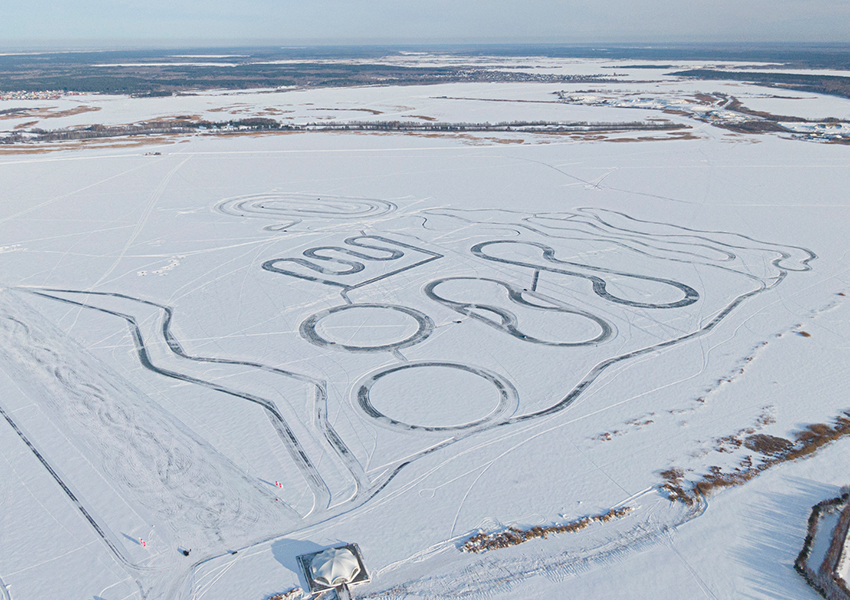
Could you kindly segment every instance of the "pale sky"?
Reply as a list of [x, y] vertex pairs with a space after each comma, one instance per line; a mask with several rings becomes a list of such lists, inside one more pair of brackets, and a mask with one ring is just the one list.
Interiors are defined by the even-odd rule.
[[850, 42], [850, 0], [614, 0], [187, 0], [0, 0], [0, 47], [100, 47], [165, 46], [290, 45], [304, 43], [335, 44], [501, 43], [698, 42]]

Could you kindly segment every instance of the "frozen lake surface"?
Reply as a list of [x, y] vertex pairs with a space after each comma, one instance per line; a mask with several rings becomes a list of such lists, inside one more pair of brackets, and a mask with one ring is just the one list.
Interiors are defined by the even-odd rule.
[[[809, 507], [846, 485], [847, 439], [690, 504], [670, 499], [670, 480], [689, 492], [697, 482], [763, 465], [772, 455], [752, 441], [755, 434], [794, 441], [805, 425], [830, 424], [847, 409], [850, 309], [848, 146], [784, 133], [731, 131], [723, 114], [703, 118], [712, 102], [733, 96], [752, 109], [787, 116], [847, 119], [850, 101], [735, 82], [682, 80], [655, 69], [633, 69], [612, 84], [507, 83], [202, 93], [174, 98], [79, 97], [9, 102], [30, 112], [0, 121], [3, 132], [34, 120], [51, 129], [123, 124], [187, 114], [206, 121], [261, 116], [283, 120], [469, 122], [541, 121], [615, 123], [665, 119], [687, 130], [611, 131], [603, 134], [332, 132], [169, 136], [140, 146], [127, 140], [5, 147], [0, 156], [0, 417], [0, 599], [258, 599], [307, 585], [294, 558], [337, 544], [358, 542], [373, 580], [352, 592], [370, 598], [618, 597], [817, 598], [791, 567], [804, 539]], [[481, 554], [460, 551], [474, 534], [564, 524], [619, 508], [633, 509], [623, 517]], [[598, 74], [602, 62], [547, 59], [542, 69]]]

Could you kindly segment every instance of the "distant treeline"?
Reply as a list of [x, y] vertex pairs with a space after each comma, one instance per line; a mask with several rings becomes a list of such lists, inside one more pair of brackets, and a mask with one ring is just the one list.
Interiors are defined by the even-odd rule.
[[33, 92], [53, 90], [145, 96], [166, 96], [176, 93], [215, 89], [235, 90], [242, 89], [301, 87], [340, 87], [366, 85], [402, 85], [462, 82], [533, 82], [550, 83], [611, 81], [603, 76], [587, 76], [486, 69], [477, 67], [416, 67], [379, 64], [309, 63], [268, 64], [244, 62], [230, 66], [184, 65], [170, 57], [163, 61], [170, 64], [149, 65], [110, 63], [117, 58], [105, 53], [101, 55], [84, 55], [90, 61], [68, 62], [67, 57], [61, 60], [47, 56], [37, 60], [31, 57], [0, 57], [0, 91], [22, 91]]
[[707, 69], [697, 69], [670, 73], [674, 75], [709, 80], [729, 80], [753, 82], [772, 87], [832, 95], [850, 98], [850, 77], [827, 75], [805, 74], [795, 74], [779, 72], [753, 72], [723, 71]]
[[518, 121], [494, 123], [477, 123], [465, 122], [455, 123], [391, 121], [313, 122], [301, 124], [282, 123], [270, 118], [257, 117], [238, 120], [217, 122], [176, 119], [117, 126], [93, 125], [88, 127], [48, 131], [36, 128], [12, 133], [0, 139], [0, 144], [14, 144], [32, 142], [49, 142], [105, 138], [127, 136], [164, 135], [204, 133], [221, 134], [244, 132], [351, 132], [359, 131], [378, 132], [422, 132], [427, 133], [490, 132], [545, 133], [573, 133], [687, 129], [688, 126], [666, 121], [608, 122], [572, 122]]

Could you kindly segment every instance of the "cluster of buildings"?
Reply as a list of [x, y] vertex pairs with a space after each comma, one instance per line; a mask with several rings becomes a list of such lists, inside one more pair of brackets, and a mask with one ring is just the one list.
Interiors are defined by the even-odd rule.
[[58, 99], [65, 96], [78, 96], [83, 94], [79, 92], [56, 90], [49, 90], [47, 91], [0, 91], [0, 100], [49, 100]]
[[850, 142], [850, 122], [823, 122], [821, 123], [782, 123], [787, 128], [801, 134], [806, 139], [818, 141], [837, 142]]
[[610, 92], [606, 95], [583, 93], [571, 94], [562, 91], [557, 93], [560, 101], [569, 104], [623, 108], [631, 108], [666, 111], [670, 114], [677, 114], [708, 122], [737, 123], [752, 121], [754, 117], [724, 108], [728, 102], [721, 101], [717, 98], [706, 96], [698, 98], [692, 94], [682, 93], [672, 95], [668, 94], [655, 96], [626, 93], [619, 94], [615, 91]]
[[557, 92], [559, 100], [564, 103], [591, 106], [659, 110], [666, 113], [688, 117], [734, 131], [752, 133], [762, 133], [771, 132], [800, 134], [793, 137], [811, 141], [849, 143], [850, 139], [850, 122], [837, 119], [827, 119], [823, 122], [810, 121], [801, 118], [795, 121], [779, 121], [780, 117], [747, 111], [733, 98], [719, 94], [693, 94], [684, 92], [653, 95], [606, 90], [575, 93]]

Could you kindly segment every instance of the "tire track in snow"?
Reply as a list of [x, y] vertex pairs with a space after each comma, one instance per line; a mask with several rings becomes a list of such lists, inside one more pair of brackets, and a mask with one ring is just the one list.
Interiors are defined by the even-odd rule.
[[[120, 488], [119, 496], [144, 512], [165, 536], [162, 546], [189, 545], [202, 554], [218, 553], [230, 547], [243, 545], [260, 536], [272, 525], [281, 530], [299, 525], [300, 517], [282, 502], [275, 502], [275, 496], [147, 397], [88, 353], [11, 293], [0, 293], [0, 357], [8, 374], [29, 388], [31, 398], [51, 422], [65, 432], [75, 449]], [[163, 574], [161, 563], [168, 554], [161, 551], [151, 556], [145, 570], [129, 563], [120, 550], [121, 541], [106, 544], [135, 577], [145, 598], [158, 579], [178, 577], [178, 573]], [[98, 521], [89, 504], [81, 508], [82, 502], [67, 481], [62, 481], [53, 458], [43, 455], [31, 441], [28, 445], [73, 502], [102, 539], [111, 533]], [[3, 419], [17, 427], [18, 435], [28, 438], [7, 412]]]
[[142, 215], [130, 237], [111, 266], [107, 270], [93, 285], [93, 288], [99, 285], [117, 268], [129, 249], [138, 237], [147, 222], [153, 209], [160, 198], [171, 179], [176, 173], [192, 156], [189, 156], [175, 166], [160, 183], [151, 195]]
[[[139, 360], [144, 368], [163, 376], [208, 388], [261, 406], [265, 411], [270, 422], [310, 487], [319, 506], [326, 507], [330, 501], [330, 490], [289, 425], [284, 419], [276, 405], [267, 399], [251, 394], [232, 389], [218, 384], [157, 366], [153, 363], [136, 318], [131, 315], [48, 294], [44, 292], [27, 290], [31, 293], [53, 300], [94, 310], [123, 319], [129, 326]], [[150, 305], [165, 311], [166, 315], [162, 330], [169, 349], [180, 357], [201, 362], [236, 364], [247, 366], [257, 366], [252, 363], [219, 359], [206, 359], [187, 355], [170, 331], [172, 309], [119, 294], [91, 292], [85, 295], [109, 296], [133, 300]], [[72, 293], [82, 293], [71, 290], [48, 290], [53, 292]], [[292, 376], [289, 372], [273, 369], [287, 375]]]
[[117, 293], [33, 288], [22, 290], [49, 299], [83, 307], [121, 318], [129, 325], [138, 357], [143, 367], [158, 374], [215, 390], [259, 405], [266, 411], [267, 417], [313, 492], [315, 499], [314, 511], [318, 506], [318, 517], [330, 507], [332, 493], [330, 488], [291, 426], [274, 402], [260, 396], [157, 365], [152, 357], [136, 318], [132, 315], [55, 295], [57, 293], [118, 298], [131, 301], [154, 308], [165, 313], [159, 333], [170, 351], [180, 358], [196, 362], [247, 367], [311, 384], [315, 387], [314, 417], [325, 440], [354, 482], [356, 490], [346, 503], [370, 498], [388, 483], [397, 471], [371, 482], [357, 459], [328, 421], [326, 384], [305, 375], [254, 362], [208, 357], [193, 356], [187, 353], [171, 331], [173, 308]]

